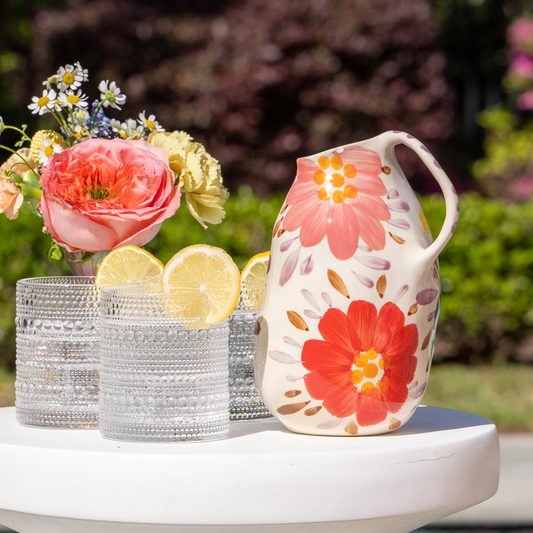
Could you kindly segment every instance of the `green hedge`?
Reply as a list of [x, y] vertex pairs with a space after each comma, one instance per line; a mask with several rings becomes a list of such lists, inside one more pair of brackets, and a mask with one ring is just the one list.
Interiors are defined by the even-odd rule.
[[[484, 199], [472, 192], [461, 196], [461, 214], [456, 233], [441, 255], [440, 262], [443, 291], [439, 331], [445, 351], [442, 356], [467, 361], [497, 354], [512, 357], [516, 346], [533, 335], [533, 220], [533, 203], [513, 204]], [[174, 217], [164, 223], [158, 235], [146, 248], [164, 262], [185, 246], [201, 242], [225, 248], [241, 269], [250, 257], [269, 248], [272, 228], [284, 197], [280, 193], [266, 200], [254, 196], [248, 187], [242, 187], [226, 203], [227, 216], [223, 224], [203, 230], [183, 206]], [[46, 255], [50, 241], [48, 236], [43, 234], [41, 220], [24, 211], [15, 222], [0, 216], [0, 232], [2, 239], [0, 250], [0, 360], [12, 364], [14, 357], [15, 283], [19, 278], [69, 273], [63, 261], [50, 261]], [[421, 202], [435, 235], [439, 230], [446, 213], [442, 196], [422, 197]]]

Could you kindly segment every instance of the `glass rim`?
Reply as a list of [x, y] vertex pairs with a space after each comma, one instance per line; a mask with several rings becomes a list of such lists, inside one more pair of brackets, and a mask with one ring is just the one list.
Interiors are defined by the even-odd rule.
[[62, 287], [77, 285], [93, 285], [97, 287], [95, 283], [95, 276], [83, 276], [62, 275], [58, 276], [45, 276], [19, 279], [16, 283], [21, 285], [30, 286]]

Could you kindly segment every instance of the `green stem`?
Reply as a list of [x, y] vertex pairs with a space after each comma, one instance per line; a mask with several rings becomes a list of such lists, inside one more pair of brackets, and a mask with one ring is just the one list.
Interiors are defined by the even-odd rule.
[[31, 138], [25, 133], [25, 131], [13, 126], [5, 125], [4, 126], [4, 130], [6, 129], [10, 129], [14, 130], [18, 132], [29, 141], [31, 142]]

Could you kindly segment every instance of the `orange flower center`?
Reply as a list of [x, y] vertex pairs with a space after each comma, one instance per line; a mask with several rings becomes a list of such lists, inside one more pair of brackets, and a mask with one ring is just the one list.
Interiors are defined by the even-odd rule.
[[[326, 156], [320, 156], [318, 160], [319, 169], [314, 173], [313, 179], [316, 185], [324, 185], [317, 190], [318, 198], [323, 201], [330, 200], [336, 203], [342, 203], [349, 199], [353, 199], [357, 197], [358, 192], [355, 186], [351, 184], [346, 184], [346, 179], [352, 179], [356, 177], [357, 171], [353, 164], [344, 165], [343, 159], [336, 154], [330, 158]], [[342, 173], [338, 172], [342, 170]]]
[[368, 350], [363, 352], [355, 356], [351, 371], [351, 381], [358, 389], [361, 394], [368, 396], [372, 396], [376, 390], [380, 390], [381, 379], [384, 373], [384, 360], [378, 352], [373, 347]]

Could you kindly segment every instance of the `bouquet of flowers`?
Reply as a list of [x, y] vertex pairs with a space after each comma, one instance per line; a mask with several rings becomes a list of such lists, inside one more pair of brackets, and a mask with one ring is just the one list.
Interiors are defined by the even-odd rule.
[[53, 239], [49, 257], [60, 259], [63, 248], [69, 252], [84, 251], [87, 258], [98, 251], [109, 250], [125, 245], [143, 246], [156, 235], [165, 219], [173, 216], [179, 207], [182, 194], [193, 217], [206, 229], [205, 223], [219, 224], [225, 216], [223, 205], [229, 194], [223, 186], [220, 165], [204, 148], [183, 131], [166, 132], [152, 115], [140, 114], [138, 120], [128, 119], [124, 122], [107, 117], [105, 112], [111, 108], [120, 109], [127, 99], [114, 81], [102, 81], [98, 86], [101, 98], [90, 105], [80, 86], [88, 80], [88, 71], [78, 63], [61, 68], [44, 82], [45, 88], [40, 96], [33, 97], [29, 109], [35, 114], [51, 114], [58, 123], [59, 131], [42, 130], [29, 137], [26, 124], [19, 128], [6, 125], [0, 116], [0, 134], [8, 128], [18, 132], [23, 136], [14, 149], [0, 145], [12, 154], [0, 168], [0, 212], [10, 219], [16, 219], [23, 201], [29, 203], [36, 215], [43, 217], [44, 229]]

